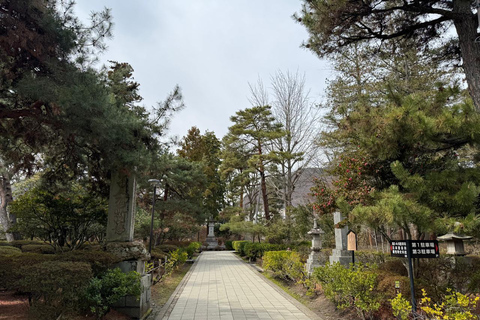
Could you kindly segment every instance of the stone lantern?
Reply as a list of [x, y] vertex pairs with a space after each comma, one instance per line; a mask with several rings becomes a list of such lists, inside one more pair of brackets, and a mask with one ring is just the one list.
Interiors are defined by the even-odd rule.
[[447, 246], [447, 254], [458, 256], [463, 256], [467, 254], [464, 249], [464, 240], [468, 240], [472, 238], [471, 236], [461, 236], [454, 233], [448, 233], [446, 234], [438, 237], [438, 240], [441, 240], [446, 242]]
[[311, 252], [307, 261], [306, 266], [306, 270], [310, 276], [315, 268], [321, 266], [322, 264], [320, 260], [321, 256], [322, 243], [321, 236], [325, 232], [320, 228], [318, 227], [316, 219], [314, 219], [314, 226], [307, 234], [312, 236], [312, 243]]

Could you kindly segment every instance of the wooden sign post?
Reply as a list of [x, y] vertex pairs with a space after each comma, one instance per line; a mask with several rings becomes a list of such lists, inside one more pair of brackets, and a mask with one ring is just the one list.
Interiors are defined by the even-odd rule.
[[357, 249], [357, 237], [355, 232], [351, 230], [349, 230], [347, 234], [347, 250], [352, 251], [352, 260], [353, 266], [355, 263], [355, 257], [354, 253]]

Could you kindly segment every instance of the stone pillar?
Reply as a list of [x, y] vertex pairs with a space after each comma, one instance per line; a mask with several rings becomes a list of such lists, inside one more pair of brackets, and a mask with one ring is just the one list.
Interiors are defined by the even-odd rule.
[[133, 241], [135, 214], [135, 176], [133, 175], [129, 176], [123, 173], [117, 172], [112, 174], [110, 188], [108, 213], [107, 232], [106, 238], [107, 242], [129, 242]]
[[210, 220], [208, 223], [208, 234], [206, 240], [206, 250], [213, 250], [217, 248], [218, 246], [218, 241], [216, 238], [214, 234], [214, 221]]
[[344, 218], [340, 212], [334, 212], [335, 236], [335, 249], [332, 250], [332, 254], [330, 257], [330, 263], [339, 262], [343, 265], [348, 266], [352, 261], [351, 253], [347, 249], [347, 238], [348, 226], [346, 225], [342, 228], [337, 224], [343, 222]]
[[325, 232], [320, 228], [318, 228], [317, 221], [315, 218], [313, 229], [307, 233], [312, 236], [312, 243], [311, 252], [307, 260], [306, 265], [306, 270], [309, 276], [313, 273], [314, 269], [320, 266], [324, 263], [323, 258], [321, 251], [322, 247], [322, 243], [321, 236]]
[[212, 221], [211, 220], [208, 224], [208, 233], [207, 237], [215, 237], [214, 232], [214, 222]]
[[115, 255], [123, 260], [114, 266], [119, 268], [126, 273], [131, 271], [135, 271], [141, 274], [142, 293], [139, 298], [128, 296], [122, 298], [112, 306], [114, 309], [135, 319], [141, 319], [151, 310], [150, 306], [151, 288], [151, 275], [145, 273], [144, 267], [145, 263], [150, 257], [143, 243], [133, 241], [135, 216], [135, 176], [118, 171], [112, 174], [110, 189], [108, 214], [107, 225], [107, 233], [105, 250]]

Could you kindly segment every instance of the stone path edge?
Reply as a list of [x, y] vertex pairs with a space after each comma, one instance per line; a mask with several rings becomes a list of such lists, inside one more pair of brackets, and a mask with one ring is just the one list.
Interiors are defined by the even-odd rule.
[[234, 254], [235, 257], [240, 260], [244, 263], [246, 264], [260, 275], [265, 282], [281, 295], [293, 304], [304, 313], [313, 320], [325, 320], [322, 318], [307, 307], [297, 300], [291, 296], [262, 274], [261, 270], [254, 265], [246, 262], [242, 259], [236, 254]]
[[197, 265], [203, 253], [199, 253], [201, 254], [195, 260], [193, 264], [187, 273], [181, 281], [177, 286], [175, 290], [170, 297], [163, 307], [160, 309], [159, 313], [155, 316], [154, 320], [161, 320], [169, 316], [175, 306], [178, 299], [190, 277]]

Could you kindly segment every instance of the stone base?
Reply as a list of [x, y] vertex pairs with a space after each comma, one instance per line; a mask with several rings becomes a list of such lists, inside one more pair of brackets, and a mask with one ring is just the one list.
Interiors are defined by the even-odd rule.
[[216, 238], [211, 236], [207, 236], [206, 241], [207, 244], [206, 245], [204, 249], [207, 250], [213, 250], [217, 249], [218, 245], [218, 240]]
[[349, 264], [353, 262], [352, 260], [352, 256], [351, 252], [347, 250], [333, 249], [332, 254], [329, 259], [331, 264], [335, 262], [339, 262], [340, 264], [345, 266], [349, 266]]
[[150, 312], [151, 298], [151, 274], [141, 276], [142, 292], [138, 300], [135, 296], [126, 296], [122, 298], [116, 303], [112, 305], [112, 308], [119, 312], [129, 316], [135, 319], [141, 319], [145, 316]]
[[327, 259], [326, 255], [324, 254], [320, 251], [312, 251], [309, 256], [306, 263], [305, 269], [309, 276], [312, 274], [315, 268], [322, 266], [326, 263]]

